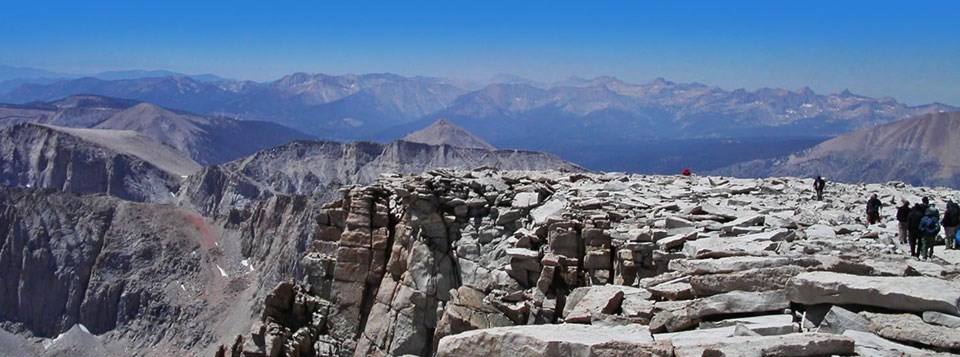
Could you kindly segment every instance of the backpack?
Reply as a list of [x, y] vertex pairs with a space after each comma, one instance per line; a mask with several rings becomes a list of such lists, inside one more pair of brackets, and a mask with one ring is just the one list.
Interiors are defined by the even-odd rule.
[[956, 246], [960, 246], [960, 231], [957, 231], [954, 238], [956, 243]]
[[938, 220], [933, 216], [924, 216], [920, 223], [920, 227], [923, 232], [929, 234], [935, 234], [939, 233], [940, 227]]

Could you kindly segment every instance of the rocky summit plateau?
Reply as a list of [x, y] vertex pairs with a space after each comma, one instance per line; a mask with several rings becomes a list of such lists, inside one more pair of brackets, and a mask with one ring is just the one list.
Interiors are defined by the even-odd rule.
[[[266, 296], [248, 333], [222, 337], [218, 356], [399, 356], [403, 355], [478, 356], [576, 355], [581, 356], [650, 355], [660, 356], [933, 355], [960, 352], [956, 337], [960, 319], [960, 252], [937, 247], [930, 260], [913, 259], [898, 238], [893, 202], [925, 198], [942, 207], [944, 200], [959, 198], [956, 190], [915, 187], [900, 183], [827, 186], [824, 201], [813, 200], [812, 180], [785, 177], [760, 179], [557, 172], [440, 169], [417, 175], [384, 174], [371, 185], [342, 187], [340, 199], [326, 204], [314, 215], [297, 276], [280, 283]], [[866, 225], [862, 207], [872, 193], [884, 201], [881, 224]]]

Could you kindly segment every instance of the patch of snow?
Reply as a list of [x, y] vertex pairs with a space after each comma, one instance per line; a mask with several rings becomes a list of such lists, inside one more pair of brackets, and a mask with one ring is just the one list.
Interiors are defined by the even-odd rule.
[[26, 184], [25, 187], [27, 188], [31, 188], [31, 184]]
[[182, 290], [186, 292], [186, 290], [184, 284], [181, 283], [180, 286]]
[[171, 197], [176, 197], [176, 195], [172, 192], [170, 192]]
[[223, 268], [218, 265], [216, 265], [220, 273], [223, 277], [228, 277], [228, 275]]
[[241, 262], [242, 265], [246, 267], [247, 266], [249, 266], [249, 262], [248, 259], [243, 259]]
[[219, 243], [217, 242], [215, 242], [215, 244], [218, 248], [219, 247]]
[[86, 326], [85, 326], [82, 324], [78, 324], [78, 327], [84, 332], [88, 334], [90, 333]]

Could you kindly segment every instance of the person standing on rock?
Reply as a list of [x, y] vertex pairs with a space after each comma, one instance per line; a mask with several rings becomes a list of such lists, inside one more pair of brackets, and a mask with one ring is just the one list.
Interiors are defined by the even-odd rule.
[[902, 244], [906, 244], [908, 239], [908, 220], [911, 209], [908, 201], [904, 199], [902, 202], [902, 206], [898, 207], [896, 219], [897, 219], [898, 223], [900, 242]]
[[931, 205], [927, 208], [925, 216], [921, 220], [920, 226], [923, 236], [921, 248], [921, 259], [926, 260], [932, 258], [933, 254], [933, 247], [940, 230], [939, 218], [939, 212], [935, 206]]
[[941, 222], [945, 235], [945, 249], [958, 249], [955, 238], [958, 224], [960, 224], [960, 206], [951, 200], [947, 200], [946, 207]]
[[825, 181], [821, 176], [817, 176], [814, 182], [814, 188], [816, 192], [818, 201], [822, 201], [823, 195], [823, 191], [825, 187]]
[[919, 257], [920, 245], [922, 237], [922, 233], [920, 228], [920, 224], [925, 214], [926, 209], [926, 205], [917, 202], [912, 208], [908, 216], [908, 241], [910, 248], [910, 254], [914, 257]]
[[866, 210], [868, 225], [871, 224], [878, 223], [880, 219], [880, 210], [882, 206], [881, 202], [878, 198], [874, 193], [868, 201], [866, 206]]

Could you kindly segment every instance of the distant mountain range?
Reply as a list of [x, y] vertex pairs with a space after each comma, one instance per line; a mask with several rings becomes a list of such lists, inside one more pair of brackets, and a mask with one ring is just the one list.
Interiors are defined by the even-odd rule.
[[67, 80], [73, 80], [87, 77], [104, 80], [113, 80], [136, 79], [177, 76], [178, 77], [186, 77], [203, 82], [209, 82], [230, 81], [225, 78], [211, 74], [190, 75], [164, 70], [142, 70], [110, 71], [87, 75], [56, 72], [33, 68], [0, 65], [0, 94], [16, 89], [24, 85], [45, 85]]
[[127, 130], [139, 133], [184, 152], [195, 161], [202, 165], [223, 163], [251, 154], [257, 151], [300, 139], [309, 139], [313, 137], [274, 123], [254, 121], [241, 121], [219, 116], [201, 116], [177, 110], [169, 110], [150, 103], [88, 95], [67, 97], [53, 102], [38, 102], [22, 105], [0, 105], [0, 127], [25, 122], [76, 128]]
[[297, 73], [269, 83], [238, 81], [205, 82], [189, 77], [177, 76], [114, 80], [87, 78], [61, 81], [49, 84], [25, 84], [0, 97], [0, 102], [17, 103], [55, 100], [69, 95], [91, 94], [150, 102], [166, 107], [210, 115], [222, 115], [247, 120], [271, 121], [328, 139], [351, 140], [400, 124], [410, 122], [442, 109], [467, 90], [459, 85], [434, 78], [416, 77], [408, 78], [390, 74], [379, 74], [334, 76]]
[[18, 103], [54, 100], [77, 94], [92, 94], [145, 101], [168, 107], [204, 114], [221, 114], [241, 119], [274, 121], [325, 138], [347, 140], [369, 138], [387, 141], [399, 138], [440, 118], [459, 125], [496, 145], [551, 136], [551, 140], [635, 142], [652, 138], [705, 138], [709, 137], [794, 136], [831, 136], [916, 115], [956, 109], [946, 105], [934, 104], [911, 107], [890, 98], [869, 98], [846, 92], [820, 96], [808, 88], [795, 91], [766, 88], [751, 92], [742, 89], [729, 91], [696, 83], [675, 83], [660, 79], [644, 84], [631, 84], [609, 76], [589, 79], [574, 78], [554, 84], [534, 84], [520, 80], [492, 84], [476, 90], [460, 82], [426, 77], [406, 77], [390, 74], [332, 75], [297, 73], [272, 82], [228, 81], [207, 82], [184, 76], [175, 76], [111, 80], [88, 78], [65, 80], [49, 84], [25, 84], [0, 96], [1, 102]]
[[745, 177], [789, 176], [810, 177], [821, 175], [833, 181], [848, 182], [883, 182], [898, 180], [920, 186], [943, 186], [960, 188], [960, 112], [928, 114], [835, 137], [809, 149], [787, 156], [771, 159], [748, 161], [717, 170], [712, 173]]
[[837, 135], [923, 114], [953, 111], [957, 108], [937, 103], [910, 107], [891, 98], [870, 98], [846, 92], [825, 95], [817, 94], [808, 88], [793, 91], [781, 89], [737, 90], [730, 91], [697, 83], [674, 83], [661, 78], [645, 84], [631, 84], [612, 77], [574, 78], [553, 84], [536, 83], [513, 76], [496, 77], [506, 82], [479, 87], [460, 81], [423, 77], [405, 77], [391, 74], [333, 75], [297, 73], [265, 84], [247, 81], [206, 81], [180, 76], [109, 80], [91, 78], [69, 79], [47, 84], [24, 84], [0, 96], [0, 102], [19, 103], [56, 100], [74, 94], [92, 94], [135, 100], [206, 115], [275, 122], [321, 138], [344, 141], [365, 140], [387, 142], [401, 138], [440, 119], [465, 129], [494, 146], [551, 152], [595, 170], [670, 173], [687, 166], [699, 171], [715, 169], [745, 160], [772, 158], [809, 147]]
[[38, 79], [73, 79], [85, 77], [91, 77], [105, 80], [136, 79], [154, 77], [179, 76], [188, 77], [203, 81], [224, 81], [228, 79], [216, 75], [210, 74], [189, 75], [172, 71], [164, 70], [137, 70], [107, 71], [88, 75], [57, 72], [34, 68], [0, 65], [0, 84], [4, 81], [17, 80], [25, 82], [32, 82]]

